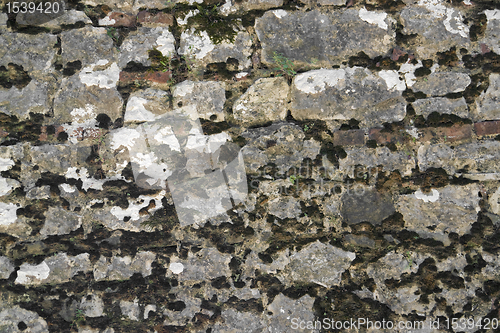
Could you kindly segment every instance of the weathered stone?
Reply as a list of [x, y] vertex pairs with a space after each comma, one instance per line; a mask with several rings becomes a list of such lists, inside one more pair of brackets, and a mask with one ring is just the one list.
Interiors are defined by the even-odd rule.
[[404, 142], [404, 138], [403, 134], [399, 132], [395, 132], [385, 131], [381, 128], [370, 128], [369, 131], [369, 138], [370, 140], [374, 140], [379, 144], [395, 143], [400, 142]]
[[267, 323], [261, 318], [251, 312], [241, 312], [230, 308], [222, 311], [220, 316], [223, 318], [223, 322], [219, 323], [219, 322], [214, 325], [213, 330], [214, 333], [224, 333], [233, 331], [236, 332], [264, 332], [267, 327]]
[[231, 260], [232, 256], [228, 254], [222, 254], [214, 248], [205, 248], [195, 253], [189, 252], [187, 259], [171, 258], [172, 262], [179, 263], [182, 265], [182, 269], [175, 270], [172, 264], [167, 272], [167, 276], [172, 276], [174, 273], [174, 277], [180, 281], [202, 281], [222, 276], [230, 276], [231, 272], [229, 268], [229, 263]]
[[120, 85], [125, 86], [133, 84], [137, 82], [144, 81], [150, 81], [148, 82], [151, 86], [166, 87], [169, 85], [167, 83], [171, 80], [172, 76], [171, 70], [165, 72], [161, 71], [145, 72], [129, 72], [121, 71], [119, 77]]
[[149, 60], [149, 51], [155, 49], [161, 52], [163, 56], [168, 57], [175, 55], [175, 39], [171, 32], [166, 28], [158, 27], [152, 28], [142, 27], [138, 27], [136, 31], [132, 31], [125, 39], [120, 47], [120, 51], [118, 64], [120, 68], [125, 68], [129, 62], [134, 62], [139, 63], [145, 66], [151, 66], [151, 60]]
[[262, 124], [269, 122], [284, 120], [286, 117], [289, 87], [285, 79], [281, 77], [275, 78], [262, 78], [256, 81], [233, 105], [233, 114], [235, 119], [240, 121], [245, 125], [249, 126], [253, 125]]
[[367, 11], [352, 9], [323, 13], [318, 10], [312, 10], [307, 12], [299, 11], [289, 12], [281, 9], [266, 12], [263, 16], [256, 20], [255, 29], [262, 46], [262, 61], [268, 65], [277, 66], [274, 57], [276, 51], [292, 61], [298, 65], [313, 64], [329, 67], [333, 64], [347, 60], [349, 56], [353, 56], [362, 51], [372, 58], [386, 53], [394, 46], [395, 38], [395, 31], [386, 23], [390, 22], [385, 13]]
[[[106, 5], [108, 8], [113, 9], [120, 10], [126, 12], [134, 12], [136, 11], [133, 6], [136, 1], [132, 0], [84, 0], [81, 2], [85, 5], [92, 6]], [[162, 8], [160, 7], [155, 7], [158, 8]], [[150, 2], [154, 2], [156, 1], [152, 1]]]
[[469, 32], [469, 27], [463, 23], [463, 16], [457, 9], [448, 7], [437, 1], [423, 1], [420, 3], [427, 8], [416, 6], [408, 6], [401, 11], [400, 17], [403, 28], [402, 33], [407, 35], [414, 34], [418, 35], [411, 46], [411, 50], [421, 59], [432, 58], [438, 52], [446, 51], [453, 47], [466, 47], [470, 45]]
[[[96, 28], [88, 25], [87, 27], [65, 31], [60, 34], [63, 65], [65, 68], [69, 62], [71, 63], [79, 61], [82, 67], [85, 67], [106, 60], [106, 62], [116, 62], [117, 52], [112, 39], [108, 34], [106, 28]], [[74, 46], [78, 44], [78, 48]], [[85, 50], [85, 52], [81, 52], [81, 50]]]
[[[88, 16], [83, 12], [71, 9], [72, 10], [66, 10], [64, 14], [48, 21], [39, 25], [39, 26], [51, 29], [55, 29], [60, 28], [64, 26], [72, 25], [76, 24], [80, 22], [84, 24], [92, 24], [92, 22]], [[27, 22], [23, 22], [20, 16], [22, 15], [17, 15], [16, 20], [17, 23], [23, 25], [21, 24], [34, 25]]]
[[8, 279], [11, 273], [15, 271], [15, 267], [9, 258], [4, 256], [0, 256], [0, 279]]
[[104, 306], [103, 300], [98, 296], [94, 294], [90, 294], [82, 298], [78, 308], [82, 311], [83, 311], [85, 316], [88, 317], [94, 318], [103, 316]]
[[407, 274], [417, 273], [419, 265], [425, 260], [423, 258], [417, 257], [415, 253], [407, 254], [405, 255], [391, 251], [381, 258], [375, 263], [368, 266], [366, 270], [367, 275], [371, 278], [373, 278], [377, 286], [383, 286], [386, 280], [394, 279], [395, 280], [400, 280], [402, 274], [406, 273]]
[[294, 78], [292, 88], [292, 101], [291, 108], [292, 116], [296, 119], [347, 120], [353, 118], [361, 122], [363, 126], [369, 127], [402, 120], [405, 115], [406, 104], [401, 95], [405, 87], [404, 82], [400, 81], [398, 72], [392, 71], [386, 71], [387, 77], [383, 74], [374, 75], [368, 69], [357, 67], [352, 68], [328, 70], [324, 69], [310, 71], [298, 75]]
[[301, 166], [301, 162], [306, 158], [314, 159], [319, 154], [320, 146], [314, 139], [304, 141], [305, 136], [301, 128], [295, 124], [285, 123], [277, 123], [267, 127], [255, 129], [250, 129], [241, 135], [248, 140], [247, 145], [242, 148], [247, 172], [251, 174], [258, 173], [259, 168], [269, 163], [274, 163], [279, 170], [283, 173], [292, 168], [296, 168]]
[[182, 32], [178, 53], [191, 59], [197, 67], [204, 66], [211, 63], [225, 62], [230, 58], [238, 60], [238, 70], [248, 69], [251, 65], [250, 57], [252, 53], [251, 47], [252, 45], [252, 40], [249, 34], [243, 31], [238, 31], [236, 35], [233, 44], [225, 40], [218, 44], [214, 44], [210, 39], [206, 31], [198, 33], [192, 28]]
[[342, 197], [342, 207], [341, 209], [342, 215], [346, 223], [351, 224], [355, 224], [363, 222], [369, 222], [376, 225], [380, 224], [383, 220], [391, 215], [396, 211], [390, 195], [376, 191], [376, 189], [359, 185], [352, 190], [345, 193]]
[[137, 297], [133, 302], [124, 301], [124, 300], [120, 301], [120, 307], [122, 314], [131, 320], [138, 321], [140, 320], [140, 310], [138, 302], [138, 301]]
[[51, 108], [48, 94], [50, 86], [48, 82], [43, 82], [32, 80], [27, 86], [21, 89], [12, 86], [9, 90], [0, 88], [0, 112], [10, 115], [16, 116], [21, 120], [29, 119], [29, 113], [35, 113], [48, 114]]
[[412, 103], [416, 114], [419, 115], [423, 115], [426, 119], [432, 112], [437, 112], [441, 114], [452, 114], [458, 116], [462, 118], [469, 118], [469, 113], [468, 108], [464, 97], [457, 99], [451, 99], [440, 97], [433, 98], [420, 99]]
[[106, 17], [99, 19], [98, 24], [101, 26], [124, 27], [135, 27], [136, 25], [136, 17], [137, 16], [129, 14], [120, 12], [111, 11], [113, 12], [108, 13]]
[[226, 100], [225, 93], [225, 83], [213, 81], [195, 82], [187, 80], [174, 86], [172, 91], [174, 107], [194, 106], [199, 118], [219, 122], [225, 120], [224, 109], [224, 104]]
[[292, 197], [278, 197], [278, 198], [271, 200], [269, 203], [268, 213], [277, 217], [281, 219], [290, 218], [297, 218], [302, 212], [300, 208], [300, 204], [298, 200]]
[[283, 0], [255, 0], [241, 1], [243, 2], [232, 0], [226, 0], [225, 4], [220, 8], [221, 14], [226, 15], [233, 14], [238, 12], [242, 12], [241, 13], [253, 10], [266, 10], [272, 8], [281, 7], [283, 4]]
[[485, 93], [484, 91], [476, 100], [477, 112], [478, 113], [473, 115], [475, 120], [493, 120], [500, 119], [500, 74], [492, 73], [489, 77], [489, 86]]
[[499, 34], [500, 28], [500, 9], [494, 9], [492, 10], [485, 10], [484, 13], [487, 18], [487, 25], [486, 29], [484, 33], [484, 37], [479, 42], [486, 44], [491, 50], [497, 54], [500, 54], [500, 32]]
[[418, 233], [421, 237], [428, 238], [433, 238], [442, 242], [446, 246], [450, 245], [449, 234], [454, 233], [462, 236], [468, 233], [473, 225], [477, 220], [477, 213], [480, 209], [478, 192], [479, 188], [477, 184], [469, 184], [464, 186], [460, 186], [450, 185], [443, 188], [436, 189], [432, 189], [431, 193], [427, 194], [418, 191], [412, 194], [400, 196], [396, 202], [397, 209], [403, 216], [406, 229]]
[[340, 285], [341, 281], [341, 276], [344, 271], [349, 268], [350, 264], [356, 257], [355, 253], [345, 251], [327, 244], [317, 241], [309, 245], [298, 252], [290, 256], [290, 262], [286, 267], [284, 273], [281, 277], [282, 280], [289, 281], [307, 283], [315, 283], [324, 287], [329, 288], [335, 285]]
[[60, 253], [48, 258], [38, 265], [33, 265], [25, 263], [21, 265], [17, 273], [17, 277], [15, 281], [16, 284], [31, 285], [50, 284], [67, 282], [79, 272], [87, 272], [92, 270], [88, 252], [74, 256], [69, 256], [65, 253]]
[[[441, 96], [450, 93], [462, 92], [471, 82], [470, 76], [464, 73], [446, 72], [435, 72], [425, 77], [419, 77], [413, 85], [412, 88], [413, 91], [419, 91], [431, 96]], [[436, 99], [432, 100], [436, 103]], [[442, 102], [442, 99], [437, 100]]]
[[183, 302], [185, 307], [182, 311], [178, 311], [166, 309], [162, 312], [165, 317], [164, 325], [173, 326], [182, 326], [186, 321], [190, 321], [200, 310], [202, 302], [200, 298], [190, 296], [186, 291], [188, 290], [181, 288], [176, 289], [172, 290], [172, 291], [176, 292], [176, 300]]
[[364, 145], [364, 140], [365, 134], [363, 130], [349, 130], [345, 131], [337, 131], [333, 133], [333, 144], [336, 146], [360, 145]]
[[450, 175], [460, 173], [469, 178], [487, 174], [496, 174], [500, 172], [499, 166], [500, 164], [500, 142], [496, 141], [488, 141], [484, 142], [475, 142], [458, 145], [453, 148], [445, 144], [424, 144], [418, 150], [418, 163], [420, 171], [424, 171], [430, 168], [443, 168]]
[[168, 101], [169, 95], [166, 91], [149, 88], [145, 90], [139, 90], [131, 94], [127, 102], [124, 119], [125, 123], [134, 122], [154, 121], [159, 115], [171, 110]]
[[156, 257], [154, 253], [147, 251], [141, 251], [136, 254], [134, 258], [128, 256], [122, 257], [114, 256], [109, 259], [103, 256], [101, 256], [94, 266], [93, 270], [94, 274], [94, 279], [98, 281], [101, 280], [123, 280], [128, 279], [135, 273], [141, 273], [143, 277], [149, 276], [152, 272], [152, 268], [151, 266]]
[[84, 165], [86, 160], [90, 153], [90, 148], [86, 147], [80, 147], [76, 149], [64, 144], [57, 144], [55, 145], [50, 145], [34, 146], [30, 148], [30, 153], [32, 160], [38, 167], [38, 172], [50, 172], [54, 174], [65, 175], [70, 167], [80, 167]]
[[13, 307], [6, 307], [1, 309], [0, 314], [0, 329], [2, 332], [9, 333], [20, 332], [19, 328], [20, 323], [24, 323], [25, 330], [28, 332], [37, 333], [49, 333], [47, 322], [35, 312], [24, 309], [17, 305]]
[[[119, 71], [115, 62], [104, 71], [93, 71], [90, 67], [88, 74], [84, 70], [78, 75], [63, 79], [60, 89], [54, 99], [54, 117], [57, 122], [62, 123], [66, 122], [83, 123], [94, 120], [100, 114], [106, 114], [112, 121], [116, 121], [121, 116], [122, 112], [123, 99], [116, 88], [116, 83], [119, 77]], [[86, 126], [93, 126], [89, 122]]]
[[30, 199], [38, 199], [38, 200], [42, 199], [46, 199], [50, 198], [50, 186], [48, 185], [47, 185], [39, 187], [35, 187], [31, 189], [26, 193], [26, 197]]
[[49, 34], [40, 34], [34, 35], [19, 33], [12, 33], [8, 32], [0, 35], [0, 45], [5, 45], [0, 50], [0, 66], [6, 67], [10, 63], [22, 66], [25, 71], [30, 72], [30, 77], [36, 71], [40, 71], [47, 72], [53, 65], [57, 50], [55, 46], [57, 42], [57, 36]]
[[8, 16], [6, 13], [0, 13], [0, 31], [4, 31], [7, 30], [7, 26]]
[[365, 147], [353, 148], [346, 148], [347, 157], [339, 160], [339, 167], [340, 171], [354, 179], [354, 169], [356, 165], [360, 165], [370, 169], [382, 166], [383, 171], [388, 171], [399, 170], [404, 175], [409, 175], [411, 174], [416, 162], [415, 157], [411, 155], [409, 157], [408, 152], [400, 151], [392, 152], [386, 147], [379, 147], [372, 149]]
[[474, 129], [476, 133], [476, 135], [480, 137], [490, 135], [496, 135], [500, 134], [500, 121], [486, 121], [484, 122], [475, 123], [474, 125]]
[[159, 26], [163, 27], [172, 26], [175, 19], [173, 15], [162, 12], [154, 13], [146, 11], [140, 11], [137, 16], [137, 22], [141, 23], [145, 27], [155, 27]]
[[62, 208], [58, 207], [50, 207], [46, 213], [46, 217], [44, 227], [40, 230], [40, 234], [45, 237], [51, 235], [61, 235], [68, 234], [72, 231], [77, 230], [81, 226], [82, 222], [81, 216], [71, 212], [69, 212]]
[[[269, 332], [275, 333], [284, 332], [289, 332], [292, 325], [292, 318], [299, 318], [299, 321], [313, 321], [315, 317], [313, 310], [314, 298], [308, 295], [306, 295], [296, 300], [287, 297], [280, 293], [266, 309], [273, 314], [271, 316], [268, 320], [267, 328], [270, 328]], [[320, 331], [314, 330], [310, 330], [311, 333], [317, 333]]]
[[430, 142], [434, 143], [443, 142], [447, 143], [470, 139], [471, 139], [472, 135], [472, 125], [468, 124], [463, 125], [455, 124], [450, 127], [433, 127], [423, 128], [418, 131], [420, 136], [418, 141], [425, 142]]

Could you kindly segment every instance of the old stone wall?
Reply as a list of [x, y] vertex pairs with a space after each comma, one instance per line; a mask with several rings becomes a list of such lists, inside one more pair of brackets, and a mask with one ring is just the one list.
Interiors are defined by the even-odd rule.
[[496, 0], [459, 1], [421, 0], [228, 0], [220, 2], [196, 0], [50, 0], [62, 8], [52, 16], [17, 12], [13, 2], [2, 1], [0, 32], [0, 332], [430, 332], [494, 332], [500, 323], [500, 3]]

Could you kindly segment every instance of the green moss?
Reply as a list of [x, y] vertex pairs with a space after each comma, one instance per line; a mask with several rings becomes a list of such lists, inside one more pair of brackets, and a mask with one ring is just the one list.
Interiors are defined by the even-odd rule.
[[203, 5], [197, 5], [198, 14], [188, 19], [188, 26], [193, 26], [196, 32], [200, 33], [205, 30], [213, 44], [219, 44], [226, 40], [233, 44], [237, 33], [235, 29], [237, 25], [235, 18], [221, 16], [218, 11], [218, 5], [209, 6]]

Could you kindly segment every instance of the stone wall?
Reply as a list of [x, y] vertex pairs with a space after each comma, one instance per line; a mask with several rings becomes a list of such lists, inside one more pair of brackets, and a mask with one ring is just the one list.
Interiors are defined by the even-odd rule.
[[0, 28], [0, 332], [248, 332], [404, 332], [495, 331], [498, 326], [500, 286], [500, 9], [499, 1], [379, 0], [229, 0], [222, 2], [171, 0], [78, 0], [66, 2], [62, 11], [49, 18], [12, 13], [4, 0]]

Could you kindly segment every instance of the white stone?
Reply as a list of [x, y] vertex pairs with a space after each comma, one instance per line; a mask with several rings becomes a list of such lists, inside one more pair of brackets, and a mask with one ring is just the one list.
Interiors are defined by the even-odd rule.
[[324, 91], [326, 88], [326, 86], [334, 87], [343, 82], [345, 78], [345, 70], [341, 69], [334, 69], [330, 70], [326, 69], [315, 70], [309, 71], [305, 73], [297, 75], [294, 79], [294, 84], [297, 89], [303, 92], [310, 94], [315, 94]]
[[117, 219], [122, 220], [126, 217], [130, 217], [130, 219], [134, 221], [139, 220], [140, 216], [139, 211], [143, 208], [149, 205], [150, 200], [155, 200], [156, 208], [149, 210], [150, 214], [155, 211], [162, 207], [161, 200], [166, 192], [163, 190], [157, 195], [153, 197], [149, 196], [141, 195], [134, 201], [129, 200], [129, 205], [126, 209], [116, 206], [111, 208], [111, 212]]
[[168, 57], [172, 56], [175, 52], [175, 39], [172, 33], [166, 29], [158, 28], [156, 29], [162, 29], [162, 34], [157, 38], [156, 42], [157, 46], [157, 50], [161, 52], [163, 56]]
[[288, 13], [284, 10], [280, 9], [276, 10], [273, 10], [272, 13], [279, 19], [280, 19], [286, 16], [287, 14]]
[[15, 164], [15, 162], [14, 161], [10, 159], [0, 158], [0, 171], [6, 171], [12, 168]]
[[113, 63], [103, 70], [95, 70], [95, 66], [103, 66], [107, 64], [109, 60], [99, 60], [98, 63], [88, 66], [82, 69], [79, 75], [81, 82], [88, 86], [96, 85], [100, 88], [104, 88], [108, 89], [115, 88], [117, 83], [119, 79], [120, 70], [117, 63]]
[[23, 284], [29, 284], [35, 281], [32, 280], [44, 280], [48, 278], [50, 272], [50, 268], [45, 261], [38, 265], [22, 264], [19, 269], [17, 273], [17, 277], [14, 283]]
[[364, 21], [369, 23], [378, 25], [381, 29], [387, 30], [388, 26], [385, 20], [387, 16], [387, 13], [382, 12], [368, 11], [364, 8], [361, 8], [359, 12], [359, 18]]
[[134, 146], [135, 140], [141, 137], [140, 133], [136, 130], [131, 128], [121, 128], [112, 132], [111, 141], [111, 149], [115, 150], [123, 146], [129, 150]]
[[499, 9], [495, 9], [493, 10], [485, 10], [484, 13], [486, 16], [488, 21], [495, 20], [500, 20], [500, 11]]
[[0, 202], [0, 225], [4, 225], [6, 226], [16, 222], [17, 218], [17, 216], [16, 212], [19, 207], [17, 205], [10, 203], [6, 203]]
[[388, 90], [395, 90], [402, 91], [406, 90], [406, 86], [405, 81], [400, 79], [399, 74], [397, 71], [393, 70], [382, 70], [377, 74], [385, 81], [388, 88]]
[[170, 263], [169, 268], [174, 274], [178, 274], [182, 273], [184, 269], [184, 265], [181, 263]]
[[425, 202], [434, 202], [438, 200], [439, 198], [439, 193], [437, 190], [433, 189], [431, 190], [432, 194], [426, 195], [428, 194], [425, 194], [419, 190], [418, 189], [415, 193], [415, 197], [424, 201]]
[[128, 101], [126, 107], [125, 118], [125, 122], [135, 122], [152, 121], [156, 119], [156, 116], [150, 111], [146, 110], [144, 104], [148, 103], [148, 100], [137, 96], [132, 96]]

